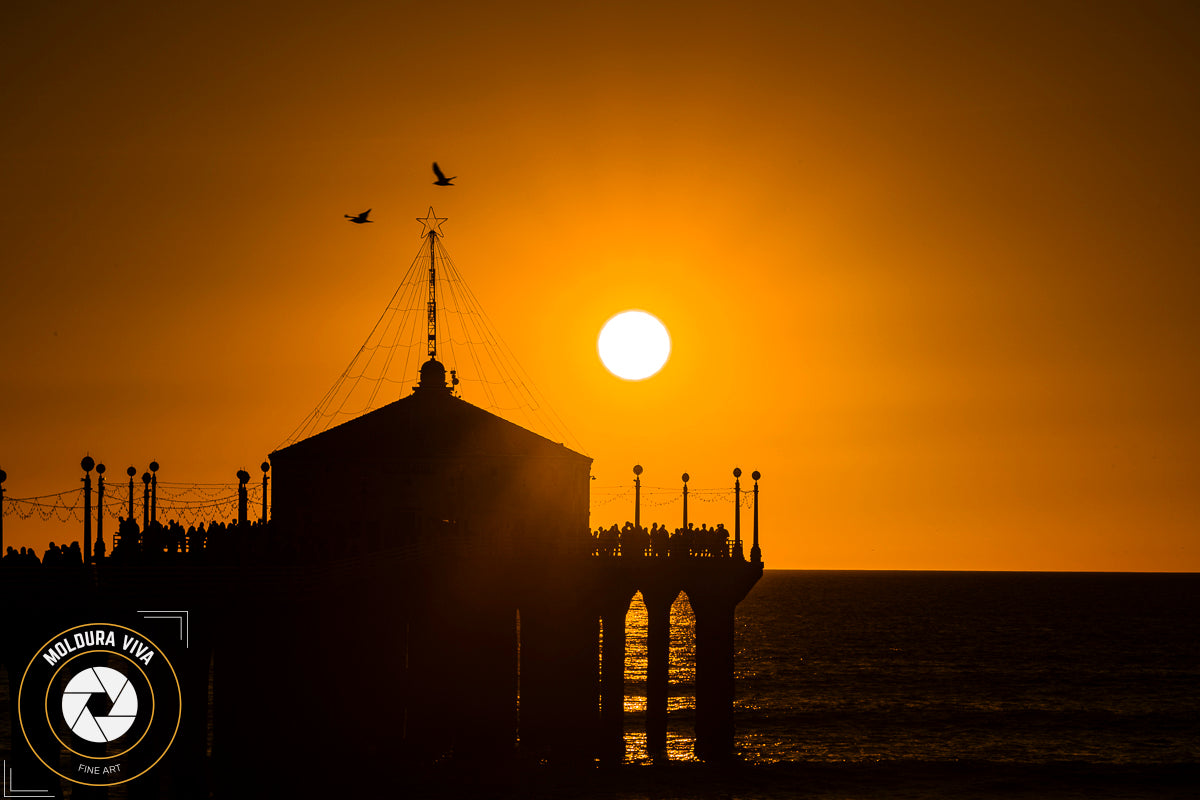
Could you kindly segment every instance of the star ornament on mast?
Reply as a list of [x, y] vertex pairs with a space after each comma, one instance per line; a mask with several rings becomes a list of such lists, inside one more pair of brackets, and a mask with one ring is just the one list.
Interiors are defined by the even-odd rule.
[[425, 218], [417, 218], [415, 219], [423, 225], [421, 239], [431, 235], [440, 236], [444, 236], [439, 226], [449, 218], [441, 218], [437, 217], [431, 205]]

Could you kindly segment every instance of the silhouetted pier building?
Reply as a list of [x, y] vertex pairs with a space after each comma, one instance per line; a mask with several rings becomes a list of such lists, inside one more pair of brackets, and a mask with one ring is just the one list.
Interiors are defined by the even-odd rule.
[[524, 557], [583, 551], [588, 538], [590, 459], [453, 396], [440, 362], [431, 359], [422, 366], [420, 383], [409, 396], [271, 454], [274, 477], [273, 518], [290, 531], [300, 547], [334, 557], [398, 546], [430, 551], [469, 540], [471, 552]]
[[[454, 397], [441, 364], [431, 358], [411, 395], [271, 454], [272, 523], [185, 554], [114, 558], [74, 571], [56, 570], [53, 585], [33, 572], [0, 578], [5, 609], [22, 608], [75, 620], [82, 605], [95, 619], [140, 608], [189, 609], [189, 641], [182, 665], [185, 692], [184, 725], [161, 779], [178, 793], [184, 775], [204, 772], [208, 677], [212, 669], [213, 785], [217, 797], [269, 790], [380, 786], [392, 772], [454, 756], [477, 761], [521, 755], [555, 761], [619, 760], [624, 756], [625, 622], [632, 598], [640, 591], [648, 612], [646, 740], [650, 754], [666, 754], [670, 606], [682, 591], [696, 616], [695, 750], [706, 761], [727, 758], [734, 747], [734, 609], [762, 574], [755, 519], [752, 558], [744, 559], [738, 511], [732, 540], [717, 547], [631, 546], [604, 547], [589, 529], [590, 459]], [[8, 628], [3, 655], [11, 677], [40, 641], [29, 615]], [[245, 522], [248, 473], [239, 475], [239, 517]], [[148, 499], [156, 476], [143, 483]]]
[[[275, 522], [290, 531], [300, 549], [336, 559], [387, 553], [397, 560], [391, 573], [370, 584], [329, 590], [358, 593], [359, 602], [330, 604], [350, 642], [375, 634], [384, 624], [397, 646], [388, 660], [378, 660], [380, 682], [400, 684], [392, 705], [403, 710], [405, 749], [421, 749], [425, 743], [474, 752], [510, 751], [519, 736], [522, 747], [618, 757], [623, 753], [624, 647], [625, 614], [634, 595], [641, 590], [650, 618], [649, 746], [653, 752], [665, 748], [669, 609], [679, 591], [687, 592], [697, 619], [697, 752], [706, 758], [732, 752], [733, 609], [761, 574], [762, 564], [738, 558], [658, 558], [638, 552], [603, 559], [594, 549], [589, 525], [590, 459], [454, 397], [441, 364], [432, 358], [422, 368], [420, 382], [410, 396], [272, 454]], [[599, 620], [604, 619], [605, 657], [599, 655]], [[341, 606], [373, 609], [373, 614], [346, 613]], [[388, 588], [384, 597], [374, 594], [377, 584]], [[597, 683], [596, 662], [606, 665]]]

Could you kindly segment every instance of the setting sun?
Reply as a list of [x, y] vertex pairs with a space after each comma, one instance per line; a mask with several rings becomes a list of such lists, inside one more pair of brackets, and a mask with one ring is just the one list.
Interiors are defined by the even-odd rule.
[[643, 311], [632, 310], [623, 312], [611, 318], [600, 331], [598, 342], [598, 350], [601, 361], [611, 373], [626, 380], [636, 381], [648, 378], [659, 372], [668, 359], [671, 348], [670, 337], [664, 325], [655, 316]]

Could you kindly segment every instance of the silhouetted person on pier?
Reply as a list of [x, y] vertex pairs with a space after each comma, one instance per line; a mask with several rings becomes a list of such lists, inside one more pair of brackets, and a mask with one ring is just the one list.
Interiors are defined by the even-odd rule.
[[224, 553], [225, 545], [227, 544], [225, 534], [225, 525], [214, 520], [210, 522], [207, 531], [207, 538], [206, 549], [210, 549], [216, 554]]
[[136, 521], [132, 517], [128, 518], [121, 518], [118, 527], [119, 541], [112, 554], [114, 558], [135, 558], [140, 548], [140, 529]]
[[695, 547], [697, 536], [697, 532], [693, 527], [689, 525], [688, 529], [684, 530], [683, 535], [682, 547], [685, 555], [695, 554]]
[[173, 555], [179, 552], [182, 548], [183, 533], [182, 529], [175, 520], [170, 520], [165, 533], [165, 541], [167, 553]]
[[142, 551], [144, 556], [155, 558], [162, 556], [166, 552], [167, 540], [167, 531], [159, 521], [152, 521], [144, 533], [143, 538], [143, 546]]
[[83, 563], [82, 551], [78, 541], [74, 541], [66, 551], [64, 561], [69, 567], [82, 567]]
[[[42, 558], [42, 563], [46, 566], [57, 566], [60, 562], [60, 552], [57, 545], [52, 541], [50, 541], [47, 549]], [[26, 548], [22, 548], [23, 553]]]
[[730, 543], [730, 532], [724, 527], [723, 523], [718, 523], [716, 530], [717, 534], [716, 540], [718, 549], [715, 555], [722, 557], [727, 557], [731, 554]]
[[619, 544], [620, 532], [615, 524], [608, 529], [601, 532], [599, 536], [599, 551], [601, 555], [611, 556], [616, 554]]
[[632, 539], [632, 543], [634, 547], [634, 554], [641, 556], [648, 555], [651, 541], [649, 532], [644, 527], [636, 526], [633, 531]]
[[623, 556], [630, 553], [634, 550], [633, 537], [633, 528], [632, 523], [627, 521], [620, 530], [618, 535], [619, 551]]
[[661, 557], [668, 555], [669, 541], [669, 533], [665, 526], [659, 527], [656, 522], [650, 533], [650, 546], [652, 556]]

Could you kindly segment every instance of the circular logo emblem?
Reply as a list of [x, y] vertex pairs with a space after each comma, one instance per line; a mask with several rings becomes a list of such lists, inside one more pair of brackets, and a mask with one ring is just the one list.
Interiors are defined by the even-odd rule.
[[[81, 671], [69, 680], [62, 695], [62, 713], [72, 733], [90, 742], [97, 743], [111, 742], [121, 737], [132, 727], [137, 716], [137, 694], [132, 683], [122, 672], [107, 666], [94, 666]], [[107, 706], [107, 713], [95, 714], [93, 698], [98, 698], [101, 706]]]
[[22, 734], [39, 761], [61, 777], [82, 785], [109, 786], [133, 780], [157, 764], [173, 743], [181, 718], [181, 693], [177, 675], [165, 653], [147, 637], [131, 628], [107, 622], [68, 628], [43, 645], [26, 668], [18, 692], [18, 717]]

